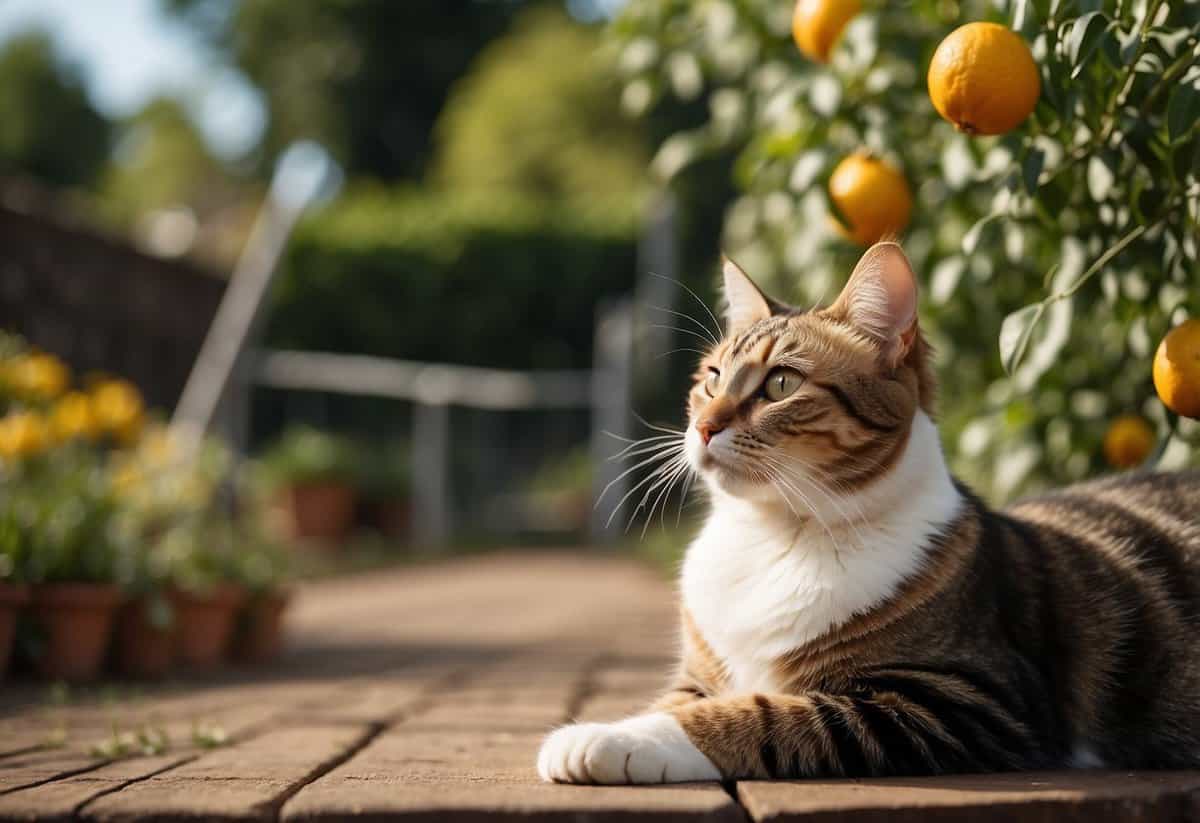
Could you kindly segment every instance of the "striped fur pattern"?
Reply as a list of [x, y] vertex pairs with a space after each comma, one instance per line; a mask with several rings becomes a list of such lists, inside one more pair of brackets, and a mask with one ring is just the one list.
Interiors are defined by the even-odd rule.
[[915, 279], [898, 245], [884, 243], [868, 251], [839, 299], [829, 308], [800, 313], [764, 297], [736, 267], [726, 266], [727, 334], [701, 362], [689, 400], [688, 458], [709, 489], [713, 506], [705, 526], [690, 548], [681, 574], [682, 656], [672, 687], [643, 715], [614, 723], [563, 727], [548, 737], [538, 761], [543, 778], [567, 782], [644, 783], [710, 779], [900, 776], [1079, 766], [1170, 769], [1200, 767], [1200, 656], [1194, 647], [1200, 624], [1200, 473], [1129, 474], [1100, 479], [994, 511], [948, 474], [932, 419], [934, 382], [915, 315]]

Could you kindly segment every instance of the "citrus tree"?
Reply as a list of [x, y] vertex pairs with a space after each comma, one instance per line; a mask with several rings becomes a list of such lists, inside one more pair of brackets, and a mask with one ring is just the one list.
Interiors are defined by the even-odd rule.
[[[737, 150], [733, 173], [740, 194], [727, 209], [724, 248], [768, 288], [803, 305], [831, 299], [866, 244], [889, 232], [899, 234], [923, 282], [923, 319], [940, 355], [942, 425], [953, 464], [967, 479], [998, 497], [1095, 473], [1110, 462], [1121, 468], [1148, 459], [1176, 466], [1192, 460], [1195, 423], [1178, 417], [1156, 397], [1151, 364], [1162, 337], [1200, 309], [1200, 4], [1144, 0], [914, 0], [904, 3], [837, 0], [631, 0], [611, 29], [628, 112], [644, 116], [668, 99], [707, 100], [708, 116], [697, 128], [673, 134], [659, 146], [651, 168], [664, 182], [713, 152]], [[1165, 369], [1186, 384], [1200, 385], [1199, 341], [1192, 334]]]

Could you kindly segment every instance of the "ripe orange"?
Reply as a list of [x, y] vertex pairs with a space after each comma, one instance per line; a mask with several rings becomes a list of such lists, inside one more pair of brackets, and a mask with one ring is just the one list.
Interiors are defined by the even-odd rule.
[[871, 245], [887, 235], [899, 232], [907, 226], [911, 213], [913, 202], [907, 182], [899, 170], [882, 160], [865, 153], [859, 152], [844, 158], [835, 169], [829, 181], [829, 192], [832, 200], [849, 225], [838, 224], [843, 234], [861, 245]]
[[828, 62], [832, 49], [847, 23], [861, 11], [861, 0], [798, 0], [793, 15], [793, 38], [800, 51], [811, 59], [823, 63]]
[[928, 89], [933, 104], [940, 115], [968, 135], [996, 135], [1008, 132], [1025, 120], [1035, 107], [1040, 94], [1040, 80], [1037, 66], [1028, 46], [1020, 36], [1004, 26], [994, 23], [976, 22], [961, 26], [944, 39], [934, 53], [928, 73]]
[[1151, 453], [1156, 441], [1154, 430], [1142, 417], [1134, 414], [1125, 414], [1113, 421], [1106, 433], [1103, 444], [1104, 455], [1109, 464], [1117, 468], [1131, 468], [1144, 462]]
[[1153, 364], [1153, 379], [1156, 390], [1161, 400], [1170, 410], [1183, 417], [1200, 418], [1200, 319], [1188, 319], [1166, 334], [1158, 347]]

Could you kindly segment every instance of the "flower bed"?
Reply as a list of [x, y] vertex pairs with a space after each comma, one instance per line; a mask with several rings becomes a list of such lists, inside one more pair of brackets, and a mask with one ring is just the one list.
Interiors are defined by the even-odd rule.
[[88, 680], [99, 676], [108, 665], [125, 676], [158, 677], [176, 667], [209, 668], [231, 658], [235, 649], [251, 648], [254, 660], [268, 658], [279, 649], [282, 608], [263, 604], [286, 603], [283, 553], [262, 535], [255, 518], [235, 515], [234, 460], [222, 443], [209, 439], [197, 449], [149, 415], [136, 386], [115, 377], [87, 377], [75, 388], [68, 367], [52, 355], [31, 351], [18, 338], [0, 337], [0, 675], [14, 657], [48, 679]]

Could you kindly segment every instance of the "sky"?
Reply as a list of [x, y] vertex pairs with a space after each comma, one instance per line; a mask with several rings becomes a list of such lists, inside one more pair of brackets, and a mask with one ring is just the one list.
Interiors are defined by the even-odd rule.
[[[37, 27], [49, 32], [60, 55], [82, 67], [89, 95], [97, 109], [114, 119], [132, 114], [160, 94], [181, 98], [215, 152], [227, 158], [236, 158], [254, 147], [265, 126], [266, 109], [261, 96], [247, 80], [197, 42], [187, 30], [159, 11], [159, 0], [0, 0], [0, 46], [13, 36]], [[579, 18], [590, 19], [612, 15], [625, 0], [566, 0], [567, 8]]]
[[83, 68], [88, 93], [96, 107], [113, 118], [132, 114], [158, 95], [169, 95], [181, 98], [215, 151], [227, 157], [237, 157], [254, 146], [266, 122], [263, 101], [251, 84], [192, 39], [188, 32], [159, 11], [158, 0], [0, 0], [0, 43], [31, 28], [42, 28], [50, 34], [60, 55]]

